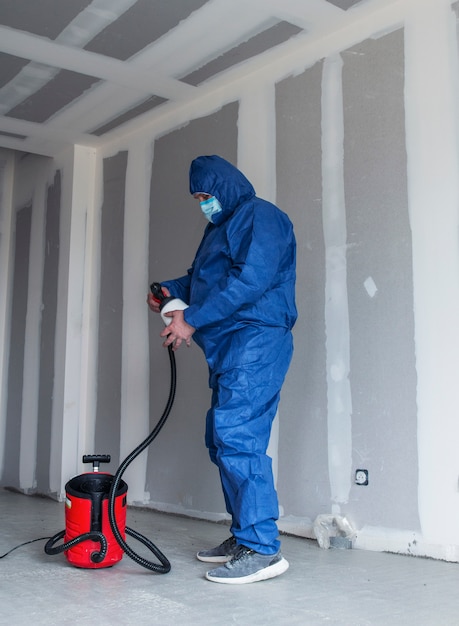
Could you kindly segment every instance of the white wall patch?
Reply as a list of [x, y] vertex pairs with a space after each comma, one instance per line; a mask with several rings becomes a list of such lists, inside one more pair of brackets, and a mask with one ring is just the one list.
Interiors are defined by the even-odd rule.
[[376, 294], [378, 290], [378, 289], [372, 277], [370, 275], [364, 282], [364, 286], [370, 298], [373, 298]]

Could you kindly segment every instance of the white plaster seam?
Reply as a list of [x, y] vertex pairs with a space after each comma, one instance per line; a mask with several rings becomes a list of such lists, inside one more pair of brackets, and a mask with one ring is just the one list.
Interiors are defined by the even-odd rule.
[[352, 450], [351, 423], [352, 405], [349, 378], [349, 353], [350, 335], [348, 313], [346, 249], [346, 221], [344, 191], [343, 152], [344, 124], [343, 125], [342, 68], [343, 63], [339, 54], [326, 59], [323, 66], [322, 89], [322, 159], [323, 181], [323, 226], [326, 261], [325, 312], [327, 368], [328, 434], [329, 469], [332, 505], [332, 513], [340, 514], [339, 504], [348, 502], [351, 485]]
[[0, 175], [0, 273], [0, 343], [3, 347], [0, 357], [0, 477], [3, 472], [4, 455], [6, 442], [5, 438], [7, 401], [8, 367], [10, 347], [10, 330], [12, 298], [11, 299], [12, 271], [11, 253], [12, 247], [13, 211], [14, 153], [4, 153], [0, 151], [0, 157], [4, 162]]
[[102, 170], [98, 156], [95, 150], [87, 150], [87, 172], [88, 204], [86, 213], [85, 234], [83, 298], [81, 334], [81, 361], [80, 412], [83, 417], [79, 420], [78, 447], [81, 471], [87, 471], [87, 466], [83, 466], [82, 455], [95, 452], [95, 420], [97, 401], [97, 329], [100, 281], [99, 265], [101, 216], [100, 208], [102, 203]]
[[250, 89], [245, 90], [239, 102], [238, 121], [238, 166], [247, 176], [253, 185], [258, 196], [272, 202], [276, 201], [276, 190], [275, 113], [275, 86], [271, 84], [258, 84]]
[[[146, 297], [148, 290], [148, 268], [149, 198], [152, 160], [151, 141], [147, 141], [129, 146], [125, 191], [125, 205], [123, 267], [123, 303], [121, 409], [120, 440], [121, 460], [149, 434], [149, 353], [148, 330], [148, 309], [146, 303]], [[129, 501], [145, 502], [147, 498], [144, 489], [146, 478], [148, 455], [144, 453], [127, 470], [125, 479], [129, 485]]]
[[24, 352], [24, 367], [22, 401], [19, 471], [19, 487], [26, 491], [35, 487], [35, 471], [37, 452], [39, 380], [40, 360], [40, 347], [42, 308], [42, 296], [43, 274], [45, 254], [46, 196], [47, 192], [46, 177], [41, 166], [36, 177], [36, 184], [33, 195], [29, 263], [29, 273], [26, 320]]
[[50, 491], [57, 494], [60, 500], [64, 494], [66, 481], [74, 475], [80, 466], [82, 449], [79, 437], [82, 427], [79, 422], [88, 418], [81, 411], [81, 387], [83, 298], [84, 290], [86, 220], [89, 198], [95, 193], [91, 184], [92, 176], [89, 155], [94, 153], [93, 149], [82, 146], [75, 146], [72, 152], [65, 152], [63, 166], [65, 174], [62, 178], [60, 245], [58, 289], [58, 302], [55, 355], [55, 374], [53, 400], [50, 472]]

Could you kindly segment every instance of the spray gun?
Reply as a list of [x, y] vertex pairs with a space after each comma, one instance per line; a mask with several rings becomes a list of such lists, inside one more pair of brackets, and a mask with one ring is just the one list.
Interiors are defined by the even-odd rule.
[[184, 310], [190, 306], [180, 299], [173, 296], [166, 296], [163, 291], [160, 283], [154, 282], [150, 285], [150, 289], [153, 295], [155, 301], [159, 303], [160, 313], [165, 325], [168, 326], [173, 319], [165, 315], [165, 313], [176, 310]]

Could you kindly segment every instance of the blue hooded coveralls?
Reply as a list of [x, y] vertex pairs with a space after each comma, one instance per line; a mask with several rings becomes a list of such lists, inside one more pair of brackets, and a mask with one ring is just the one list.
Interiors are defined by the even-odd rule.
[[212, 461], [218, 466], [227, 509], [232, 518], [231, 531], [239, 543], [263, 554], [275, 554], [280, 546], [276, 521], [278, 517], [278, 502], [273, 480], [271, 460], [266, 454], [272, 423], [276, 413], [281, 389], [293, 352], [292, 330], [297, 314], [295, 304], [295, 279], [296, 247], [292, 224], [286, 214], [272, 204], [257, 197], [251, 184], [239, 170], [219, 156], [200, 156], [192, 162], [190, 170], [190, 193], [207, 193], [216, 197], [222, 206], [222, 212], [214, 214], [206, 229], [192, 266], [184, 277], [162, 283], [172, 294], [190, 304], [184, 313], [185, 321], [196, 329], [193, 338], [204, 352], [209, 368], [209, 384], [212, 391], [212, 403], [206, 421], [206, 443]]

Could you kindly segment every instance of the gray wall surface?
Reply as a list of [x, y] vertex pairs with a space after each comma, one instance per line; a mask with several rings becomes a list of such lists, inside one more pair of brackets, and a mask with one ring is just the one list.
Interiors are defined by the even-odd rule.
[[[363, 466], [369, 470], [372, 490], [365, 490], [355, 485], [352, 508], [354, 517], [359, 521], [364, 513], [367, 524], [411, 529], [420, 527], [417, 512], [417, 432], [411, 236], [408, 213], [404, 110], [404, 65], [403, 32], [399, 31], [375, 41], [366, 41], [345, 53], [343, 74], [345, 141], [344, 150], [346, 207], [348, 240], [348, 288], [351, 342], [351, 381], [353, 413], [352, 421], [354, 468]], [[368, 277], [372, 278], [378, 290], [371, 298], [363, 285]]]

